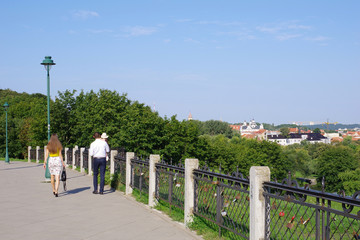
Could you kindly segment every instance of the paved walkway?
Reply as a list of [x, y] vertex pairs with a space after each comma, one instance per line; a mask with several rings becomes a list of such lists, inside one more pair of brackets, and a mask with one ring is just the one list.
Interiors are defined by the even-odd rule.
[[13, 162], [7, 164], [0, 160], [0, 239], [20, 239], [53, 240], [57, 239], [66, 240], [86, 239], [90, 240], [97, 239], [105, 240], [110, 239], [130, 239], [135, 240], [142, 239], [171, 240], [202, 239], [185, 228], [182, 224], [172, 221], [168, 217], [137, 202], [131, 198], [118, 191], [114, 192], [107, 188], [104, 195], [92, 195], [92, 177], [72, 170], [67, 170], [68, 178], [67, 184], [68, 192], [64, 192], [61, 182], [58, 199], [53, 196], [50, 183], [43, 183], [44, 177], [44, 170], [41, 164], [21, 162]]

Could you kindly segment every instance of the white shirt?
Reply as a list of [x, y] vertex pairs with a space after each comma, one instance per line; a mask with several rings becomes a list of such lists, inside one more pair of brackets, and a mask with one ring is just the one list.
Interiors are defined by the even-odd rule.
[[94, 157], [95, 158], [104, 158], [107, 156], [107, 152], [111, 152], [110, 151], [108, 144], [104, 141], [100, 139], [96, 139], [93, 143], [91, 143], [89, 151], [89, 155]]

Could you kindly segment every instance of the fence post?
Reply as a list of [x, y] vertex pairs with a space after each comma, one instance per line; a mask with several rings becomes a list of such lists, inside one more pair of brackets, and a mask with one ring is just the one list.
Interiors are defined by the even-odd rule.
[[116, 150], [111, 150], [110, 153], [110, 175], [113, 175], [115, 172], [114, 160], [116, 155], [118, 154], [118, 151]]
[[83, 148], [80, 148], [80, 172], [84, 172], [84, 167], [83, 169], [84, 164], [83, 163], [84, 160], [83, 155], [84, 150], [85, 152], [85, 147], [81, 147]]
[[73, 148], [72, 157], [72, 169], [76, 169], [75, 162], [75, 151], [78, 150], [78, 146], [76, 146]]
[[43, 159], [45, 163], [46, 152], [47, 148], [47, 146], [44, 146], [44, 152], [43, 157], [45, 159]]
[[185, 192], [184, 213], [184, 221], [186, 226], [193, 221], [194, 197], [194, 179], [193, 170], [198, 168], [199, 164], [199, 163], [198, 159], [185, 159]]
[[92, 167], [92, 161], [93, 157], [88, 153], [88, 175], [92, 176], [91, 175], [93, 174]]
[[149, 203], [148, 203], [150, 207], [154, 207], [156, 204], [155, 200], [156, 182], [156, 162], [157, 164], [160, 160], [160, 155], [155, 155], [151, 154], [150, 156], [149, 165]]
[[28, 162], [31, 162], [31, 146], [28, 146]]
[[64, 149], [64, 154], [63, 158], [64, 160], [65, 166], [67, 166], [68, 158], [67, 154], [69, 149], [70, 148], [66, 147]]
[[263, 195], [264, 190], [263, 189], [263, 183], [266, 181], [270, 181], [270, 171], [269, 167], [263, 166], [254, 166], [250, 168], [250, 236], [249, 240], [261, 240], [265, 239], [265, 198]]
[[131, 179], [131, 158], [132, 160], [135, 156], [135, 153], [133, 152], [126, 152], [126, 185], [125, 183], [126, 187], [125, 194], [127, 195], [132, 194], [133, 189], [132, 189], [130, 185]]
[[40, 146], [36, 146], [36, 163], [39, 163], [39, 154]]

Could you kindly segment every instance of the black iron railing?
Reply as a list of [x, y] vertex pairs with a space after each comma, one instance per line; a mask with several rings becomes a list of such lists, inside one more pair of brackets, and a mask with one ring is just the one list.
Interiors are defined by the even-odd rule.
[[299, 188], [297, 181], [291, 179], [290, 173], [288, 178], [283, 180], [282, 183], [272, 182], [268, 182], [264, 183], [264, 193], [266, 208], [265, 219], [265, 239], [315, 239], [328, 240], [332, 239], [336, 240], [347, 239], [360, 239], [360, 192], [356, 192], [352, 197], [346, 197], [344, 193], [340, 194], [325, 193], [324, 178], [322, 182], [323, 191], [317, 191], [309, 189], [309, 184]]
[[39, 149], [39, 161], [44, 161], [44, 149]]
[[30, 149], [30, 160], [36, 160], [36, 149]]
[[73, 164], [72, 161], [72, 151], [73, 153], [72, 148], [69, 148], [66, 154], [67, 154], [67, 163], [68, 165], [72, 165]]
[[89, 156], [91, 160], [91, 157], [89, 155], [89, 148], [85, 148], [85, 150], [83, 152], [83, 167], [85, 170], [89, 170], [89, 163], [88, 165], [89, 158]]
[[76, 150], [75, 151], [75, 155], [74, 153], [75, 161], [75, 167], [80, 167], [80, 150], [78, 149]]
[[156, 190], [155, 194], [157, 199], [161, 199], [169, 203], [170, 207], [170, 211], [172, 205], [184, 210], [184, 203], [185, 181], [185, 172], [184, 165], [180, 164], [176, 166], [166, 164], [165, 162], [161, 162], [156, 164]]
[[142, 192], [148, 193], [149, 189], [149, 160], [147, 159], [141, 160], [143, 159], [133, 158], [135, 159], [131, 159], [131, 177], [130, 186], [139, 190], [141, 195], [141, 191]]
[[194, 214], [204, 218], [214, 223], [219, 226], [219, 237], [221, 234], [221, 228], [224, 228], [245, 239], [249, 239], [249, 223], [250, 209], [249, 180], [244, 178], [241, 173], [236, 172], [231, 175], [225, 175], [220, 173], [210, 172], [208, 168], [206, 167], [202, 169], [194, 169], [195, 188], [194, 189], [195, 193]]
[[114, 162], [114, 171], [115, 173], [119, 173], [120, 177], [120, 181], [122, 184], [126, 184], [126, 155], [125, 151], [118, 151], [118, 153], [116, 157], [115, 155]]

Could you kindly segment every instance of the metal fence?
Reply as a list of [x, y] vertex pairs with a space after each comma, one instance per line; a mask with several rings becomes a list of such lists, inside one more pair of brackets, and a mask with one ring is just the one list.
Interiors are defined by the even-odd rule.
[[170, 204], [170, 211], [171, 209], [171, 204], [181, 209], [184, 209], [184, 202], [185, 180], [185, 171], [184, 167], [181, 163], [177, 166], [169, 165], [164, 162], [155, 164], [156, 170], [156, 186], [155, 195], [157, 199], [162, 199]]
[[75, 167], [80, 167], [80, 150], [78, 149], [76, 150], [75, 151], [75, 156], [74, 154], [75, 160]]
[[219, 228], [219, 237], [221, 234], [221, 228], [224, 228], [245, 239], [249, 239], [250, 198], [249, 193], [249, 180], [244, 178], [241, 173], [237, 172], [233, 173], [231, 176], [223, 174], [214, 172], [210, 172], [206, 166], [204, 169], [194, 169], [195, 188], [194, 189], [195, 193], [194, 214], [215, 223]]
[[85, 170], [89, 170], [89, 163], [88, 165], [89, 158], [89, 156], [91, 161], [91, 157], [89, 155], [89, 148], [85, 148], [83, 152], [83, 167]]
[[36, 160], [36, 149], [30, 149], [30, 160]]
[[66, 154], [67, 154], [67, 163], [68, 165], [72, 165], [72, 148], [69, 148]]
[[288, 178], [283, 180], [282, 183], [272, 182], [268, 182], [264, 183], [264, 193], [266, 208], [265, 239], [320, 239], [327, 240], [332, 239], [336, 240], [347, 239], [360, 239], [360, 202], [359, 198], [360, 192], [356, 192], [352, 197], [346, 197], [344, 193], [340, 194], [335, 194], [324, 192], [325, 187], [324, 178], [322, 182], [322, 191], [310, 190], [308, 184], [300, 188], [297, 181], [291, 179], [290, 173]]
[[114, 172], [119, 174], [120, 178], [120, 183], [124, 184], [125, 186], [126, 182], [126, 155], [125, 151], [118, 151], [118, 153], [116, 157], [115, 155], [114, 162]]
[[143, 159], [133, 158], [135, 159], [131, 159], [131, 177], [130, 186], [139, 190], [141, 195], [141, 191], [142, 192], [148, 193], [149, 189], [149, 160], [147, 159], [141, 160]]
[[39, 149], [39, 161], [44, 161], [44, 149]]

